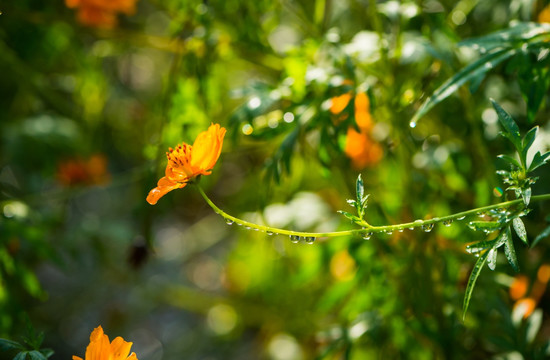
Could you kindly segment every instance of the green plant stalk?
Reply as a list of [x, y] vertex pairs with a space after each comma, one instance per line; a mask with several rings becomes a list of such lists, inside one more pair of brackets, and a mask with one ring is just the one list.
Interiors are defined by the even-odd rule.
[[[374, 226], [369, 224], [363, 220], [355, 223], [363, 228], [340, 231], [319, 233], [321, 232], [305, 232], [282, 229], [257, 224], [244, 220], [238, 218], [228, 214], [215, 205], [205, 193], [199, 184], [195, 184], [201, 195], [211, 208], [217, 213], [232, 223], [243, 226], [248, 229], [252, 229], [272, 234], [306, 237], [322, 238], [346, 236], [352, 235], [363, 236], [374, 233], [386, 233], [408, 229], [423, 228], [421, 227], [432, 226], [437, 223], [451, 222], [457, 220], [461, 220], [469, 216], [487, 212], [494, 209], [507, 208], [516, 205], [523, 205], [523, 199], [512, 200], [461, 212], [446, 216], [423, 220], [416, 220], [411, 222], [394, 225], [378, 226]], [[539, 201], [550, 200], [550, 194], [531, 196], [531, 203]]]

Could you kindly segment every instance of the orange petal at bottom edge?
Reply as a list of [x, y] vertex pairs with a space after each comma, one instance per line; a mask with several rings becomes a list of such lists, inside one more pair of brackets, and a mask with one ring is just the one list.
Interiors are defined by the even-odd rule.
[[[146, 199], [147, 202], [152, 205], [155, 205], [162, 196], [171, 191], [178, 188], [182, 188], [186, 186], [186, 183], [179, 183], [171, 182], [163, 177], [159, 182], [160, 186], [158, 186], [150, 191]], [[166, 184], [169, 183], [170, 185]]]

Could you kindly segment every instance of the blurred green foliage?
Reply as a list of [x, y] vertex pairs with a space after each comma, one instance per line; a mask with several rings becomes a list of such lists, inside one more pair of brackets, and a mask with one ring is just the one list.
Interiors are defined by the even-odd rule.
[[[503, 253], [496, 257], [496, 270], [480, 272], [464, 323], [461, 304], [475, 260], [466, 250], [466, 244], [487, 239], [458, 221], [430, 232], [408, 231], [371, 237], [371, 241], [349, 237], [296, 245], [286, 238], [229, 226], [206, 206], [193, 186], [168, 194], [153, 208], [144, 199], [165, 169], [164, 151], [183, 141], [189, 143], [213, 121], [229, 129], [222, 156], [211, 175], [201, 180], [208, 193], [226, 212], [257, 222], [304, 231], [333, 231], [354, 227], [337, 213], [355, 193], [355, 180], [360, 172], [370, 201], [363, 217], [371, 224], [393, 224], [445, 215], [514, 198], [494, 171], [512, 169], [498, 154], [513, 155], [489, 99], [494, 98], [516, 121], [522, 135], [537, 124], [540, 128], [531, 148], [544, 154], [550, 146], [548, 87], [550, 83], [548, 26], [534, 23], [547, 4], [543, 1], [420, 0], [416, 1], [318, 0], [241, 1], [139, 0], [135, 15], [117, 15], [119, 24], [111, 29], [84, 26], [63, 1], [17, 0], [0, 2], [0, 338], [21, 341], [27, 315], [59, 359], [84, 354], [90, 332], [100, 323], [110, 337], [124, 336], [140, 359], [264, 358], [268, 359], [475, 358], [546, 358], [550, 347], [550, 292], [546, 291], [550, 259], [547, 201], [534, 203], [523, 221], [531, 249], [513, 237], [521, 272], [516, 274]], [[358, 130], [360, 120], [353, 99], [367, 93], [372, 126], [366, 138], [382, 147], [383, 157], [363, 168], [354, 167], [346, 148], [350, 129]], [[532, 172], [541, 179], [532, 186], [532, 195], [550, 192], [548, 165]], [[337, 97], [348, 93], [351, 99], [340, 112], [330, 110]], [[526, 302], [534, 306], [525, 319]], [[532, 28], [543, 33], [532, 38]]]

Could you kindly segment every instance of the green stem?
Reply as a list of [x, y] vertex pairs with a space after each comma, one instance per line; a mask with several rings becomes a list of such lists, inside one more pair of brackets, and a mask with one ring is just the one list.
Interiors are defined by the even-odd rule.
[[[243, 226], [248, 229], [252, 229], [265, 232], [269, 234], [277, 234], [295, 236], [302, 238], [335, 237], [354, 235], [363, 236], [374, 233], [386, 233], [408, 229], [422, 228], [431, 230], [434, 224], [439, 223], [450, 223], [456, 220], [462, 220], [468, 216], [481, 214], [494, 209], [507, 208], [516, 205], [523, 204], [523, 199], [518, 199], [499, 203], [453, 214], [446, 216], [423, 220], [416, 220], [411, 222], [394, 225], [378, 226], [372, 226], [364, 221], [356, 223], [363, 228], [348, 230], [322, 233], [318, 232], [305, 232], [282, 229], [272, 227], [253, 223], [238, 218], [228, 214], [215, 205], [205, 193], [199, 184], [195, 184], [201, 195], [211, 208], [218, 214], [225, 218], [226, 222]], [[550, 200], [550, 194], [531, 196], [531, 203], [539, 201]]]

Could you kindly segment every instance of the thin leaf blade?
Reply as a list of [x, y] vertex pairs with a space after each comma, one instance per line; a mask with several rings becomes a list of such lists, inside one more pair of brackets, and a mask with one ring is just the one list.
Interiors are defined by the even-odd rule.
[[436, 105], [458, 90], [458, 88], [468, 81], [484, 74], [499, 64], [512, 56], [517, 50], [507, 48], [487, 54], [461, 70], [435, 90], [433, 94], [428, 99], [427, 98], [413, 117], [410, 123], [413, 128], [418, 121], [423, 116]]
[[476, 262], [473, 269], [468, 282], [464, 298], [463, 305], [463, 321], [465, 317], [468, 309], [475, 284], [486, 261], [489, 254], [489, 251], [482, 253]]

